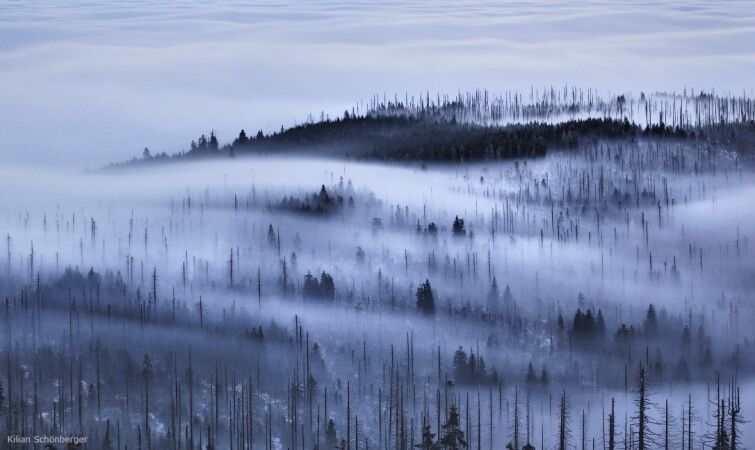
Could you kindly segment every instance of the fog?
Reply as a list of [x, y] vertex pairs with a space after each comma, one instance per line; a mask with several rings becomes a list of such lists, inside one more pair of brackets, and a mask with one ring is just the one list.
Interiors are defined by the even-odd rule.
[[[7, 2], [0, 5], [0, 435], [0, 448], [125, 450], [368, 449], [390, 450], [664, 448], [736, 450], [755, 445], [755, 349], [754, 166], [755, 10], [750, 2], [504, 2], [199, 2]], [[14, 441], [30, 435], [87, 441], [81, 446]]]
[[[755, 174], [726, 151], [703, 153], [696, 142], [643, 139], [630, 143], [592, 142], [570, 151], [552, 151], [545, 158], [465, 164], [390, 165], [299, 156], [204, 160], [99, 172], [9, 165], [2, 168], [0, 218], [7, 254], [2, 264], [8, 363], [16, 371], [5, 384], [12, 412], [24, 404], [46, 412], [34, 424], [60, 433], [86, 435], [95, 442], [117, 446], [230, 448], [356, 445], [406, 449], [421, 441], [423, 422], [434, 431], [446, 422], [451, 404], [461, 408], [461, 428], [472, 445], [497, 448], [509, 442], [554, 448], [558, 443], [561, 394], [568, 405], [569, 449], [605, 441], [612, 398], [615, 402], [616, 442], [637, 441], [638, 369], [646, 367], [653, 443], [662, 445], [668, 406], [670, 439], [677, 446], [692, 433], [695, 449], [714, 440], [718, 395], [729, 408], [739, 386], [744, 418], [752, 417], [753, 377], [753, 265], [751, 243], [755, 214], [746, 206], [755, 193]], [[577, 312], [599, 315], [603, 330], [580, 330]], [[421, 282], [432, 284], [433, 312], [420, 305]], [[742, 425], [738, 441], [753, 442], [752, 430]], [[31, 381], [41, 397], [32, 401], [28, 393]], [[39, 372], [48, 351], [50, 362], [43, 376]], [[452, 227], [455, 217], [465, 219], [460, 231]], [[683, 153], [683, 165], [670, 164]]]
[[86, 2], [66, 3], [44, 2], [10, 2], [0, 5], [0, 126], [4, 139], [0, 149], [0, 161], [92, 167], [133, 156], [147, 145], [154, 151], [176, 152], [200, 131], [213, 129], [227, 142], [241, 129], [273, 131], [323, 111], [334, 116], [374, 94], [451, 93], [481, 88], [527, 92], [531, 87], [570, 86], [597, 89], [603, 96], [620, 92], [681, 91], [686, 88], [753, 94], [755, 14], [749, 2], [726, 2], [726, 9], [707, 2], [615, 2], [574, 4], [570, 2], [397, 2], [378, 5], [357, 2], [227, 3]]

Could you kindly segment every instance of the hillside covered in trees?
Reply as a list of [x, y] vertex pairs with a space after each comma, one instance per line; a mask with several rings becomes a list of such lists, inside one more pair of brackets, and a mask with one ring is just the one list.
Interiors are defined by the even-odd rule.
[[755, 450], [755, 1], [433, 1], [113, 1], [41, 2], [19, 0], [0, 5], [0, 450]]
[[261, 132], [249, 138], [243, 129], [231, 143], [218, 147], [216, 135], [204, 136], [192, 142], [186, 152], [169, 156], [164, 154], [152, 155], [146, 148], [141, 158], [125, 164], [131, 164], [200, 158], [292, 154], [388, 161], [454, 162], [540, 157], [549, 149], [573, 149], [579, 142], [598, 139], [636, 138], [645, 135], [679, 137], [687, 137], [685, 130], [668, 127], [656, 127], [645, 130], [625, 120], [601, 119], [574, 120], [556, 124], [536, 123], [501, 126], [483, 126], [443, 120], [429, 120], [407, 117], [350, 117], [346, 114], [344, 118], [300, 125], [267, 135]]
[[739, 150], [751, 156], [750, 144], [755, 142], [755, 106], [750, 98], [718, 97], [703, 93], [680, 97], [658, 94], [648, 99], [643, 93], [639, 100], [622, 96], [605, 99], [579, 92], [558, 92], [554, 90], [533, 96], [529, 104], [519, 97], [493, 97], [486, 92], [447, 97], [398, 100], [373, 99], [363, 113], [356, 107], [335, 119], [322, 114], [318, 120], [311, 118], [304, 123], [270, 133], [241, 131], [233, 140], [222, 145], [213, 131], [192, 141], [185, 151], [170, 155], [164, 153], [154, 154], [145, 147], [140, 159], [111, 164], [110, 168], [167, 161], [252, 155], [300, 155], [381, 161], [440, 162], [491, 161], [544, 156], [548, 150], [570, 150], [583, 143], [601, 140], [630, 140], [646, 138], [691, 139], [705, 138], [710, 142], [739, 145]]
[[[195, 141], [185, 163], [146, 170], [76, 174], [68, 178], [3, 179], [9, 192], [26, 185], [45, 190], [50, 196], [18, 204], [6, 198], [0, 219], [4, 234], [0, 289], [3, 298], [0, 385], [0, 428], [10, 435], [48, 434], [87, 440], [87, 449], [127, 449], [376, 448], [384, 450], [506, 448], [521, 450], [603, 447], [609, 450], [671, 448], [740, 450], [755, 438], [748, 427], [755, 390], [752, 284], [753, 217], [748, 207], [755, 175], [746, 162], [745, 123], [708, 127], [702, 135], [603, 120], [496, 127], [406, 117], [348, 117], [222, 146], [215, 135]], [[483, 140], [519, 136], [567, 145], [563, 150], [516, 157], [431, 165], [386, 164], [300, 156], [283, 150], [255, 153], [258, 145], [317, 141], [325, 130], [359, 136], [367, 128], [383, 146], [399, 135], [409, 142], [416, 128], [451, 133], [475, 130]], [[594, 128], [614, 131], [596, 139]]]

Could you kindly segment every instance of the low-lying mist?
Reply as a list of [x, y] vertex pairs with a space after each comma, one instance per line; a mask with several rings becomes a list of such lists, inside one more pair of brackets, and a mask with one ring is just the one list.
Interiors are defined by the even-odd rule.
[[[755, 192], [755, 173], [724, 154], [700, 156], [695, 143], [642, 139], [619, 148], [611, 141], [585, 144], [577, 151], [549, 153], [545, 158], [449, 165], [386, 165], [294, 156], [205, 160], [118, 171], [90, 172], [4, 167], [1, 176], [0, 224], [4, 239], [0, 286], [5, 297], [3, 350], [7, 372], [2, 407], [5, 431], [19, 433], [32, 426], [64, 434], [89, 435], [91, 448], [121, 447], [172, 448], [278, 448], [363, 445], [390, 449], [421, 446], [425, 432], [451, 436], [452, 406], [460, 408], [459, 430], [473, 447], [558, 446], [562, 425], [568, 425], [570, 446], [616, 440], [636, 443], [641, 430], [661, 446], [667, 436], [677, 446], [691, 435], [696, 447], [715, 439], [717, 414], [728, 417], [740, 398], [742, 417], [752, 416], [753, 366], [753, 261], [750, 248], [755, 216], [748, 205]], [[643, 410], [653, 421], [638, 422], [636, 399], [649, 400]], [[751, 443], [755, 436], [743, 426], [738, 441]], [[613, 431], [608, 428], [612, 399], [614, 404]]]

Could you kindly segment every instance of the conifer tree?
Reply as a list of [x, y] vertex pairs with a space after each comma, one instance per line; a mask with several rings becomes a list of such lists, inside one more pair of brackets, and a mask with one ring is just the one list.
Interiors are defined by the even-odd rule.
[[276, 234], [272, 224], [269, 224], [267, 235], [268, 243], [270, 247], [275, 248], [277, 243]]
[[645, 320], [643, 325], [643, 329], [644, 333], [648, 336], [654, 336], [657, 331], [657, 318], [655, 308], [653, 304], [650, 304], [647, 311]]
[[415, 444], [415, 448], [418, 448], [424, 450], [436, 450], [440, 449], [440, 445], [434, 440], [435, 434], [431, 432], [431, 427], [429, 423], [424, 424], [421, 438], [421, 442], [419, 444]]
[[444, 431], [440, 442], [441, 448], [448, 450], [458, 450], [463, 448], [467, 448], [468, 445], [463, 432], [460, 427], [460, 419], [456, 405], [451, 405], [446, 423], [442, 426]]
[[321, 273], [320, 284], [320, 291], [321, 297], [327, 300], [334, 300], [336, 292], [334, 283], [333, 279], [331, 275], [324, 271]]
[[540, 384], [544, 386], [546, 386], [550, 384], [550, 380], [545, 366], [543, 366], [541, 373], [540, 380]]
[[416, 297], [416, 303], [417, 309], [421, 312], [425, 314], [431, 315], [435, 313], [435, 309], [434, 298], [431, 286], [429, 280], [427, 280], [423, 283], [421, 283], [417, 290]]
[[235, 147], [244, 147], [249, 144], [249, 139], [246, 134], [244, 129], [243, 128], [240, 132], [238, 137], [234, 140], [233, 145]]
[[529, 362], [526, 374], [525, 381], [527, 385], [531, 386], [535, 384], [537, 381], [537, 377], [532, 362]]
[[456, 216], [453, 222], [452, 227], [452, 232], [454, 236], [462, 236], [466, 235], [464, 220]]

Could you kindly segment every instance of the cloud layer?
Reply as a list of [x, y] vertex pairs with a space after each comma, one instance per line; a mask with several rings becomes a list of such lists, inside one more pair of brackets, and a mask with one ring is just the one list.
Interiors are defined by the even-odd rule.
[[576, 6], [566, 2], [522, 2], [499, 5], [492, 2], [394, 2], [375, 6], [368, 2], [220, 3], [211, 2], [170, 4], [144, 2], [8, 3], [0, 6], [0, 128], [4, 137], [0, 150], [0, 161], [85, 165], [95, 165], [132, 156], [146, 145], [155, 151], [179, 151], [196, 135], [214, 128], [225, 142], [243, 128], [273, 130], [321, 111], [334, 114], [376, 93], [447, 92], [479, 88], [528, 91], [531, 86], [576, 85], [606, 93], [620, 91], [700, 89], [752, 93], [755, 66], [755, 12], [747, 2], [728, 2], [725, 9], [703, 3], [655, 3], [591, 2]]

